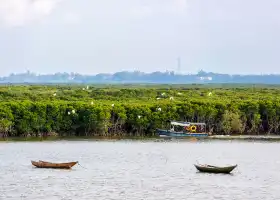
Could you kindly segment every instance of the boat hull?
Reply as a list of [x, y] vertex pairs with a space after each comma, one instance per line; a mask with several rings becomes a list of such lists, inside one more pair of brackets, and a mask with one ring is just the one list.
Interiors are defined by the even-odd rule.
[[220, 167], [208, 165], [203, 166], [201, 165], [195, 165], [196, 169], [201, 172], [208, 173], [221, 173], [228, 174], [232, 172], [230, 171], [233, 171], [237, 166], [237, 165], [225, 167]]
[[54, 163], [42, 161], [41, 160], [37, 162], [35, 161], [31, 161], [32, 165], [38, 168], [46, 168], [61, 169], [70, 169], [79, 162], [75, 162], [61, 163]]
[[168, 130], [158, 129], [157, 130], [157, 135], [158, 133], [159, 137], [168, 138], [179, 138], [196, 137], [208, 137], [208, 134], [206, 133], [191, 133], [177, 132]]

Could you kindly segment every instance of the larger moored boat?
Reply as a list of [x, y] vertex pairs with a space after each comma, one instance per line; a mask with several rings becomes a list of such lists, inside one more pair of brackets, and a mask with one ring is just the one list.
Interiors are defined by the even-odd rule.
[[169, 138], [175, 138], [194, 137], [207, 137], [208, 135], [208, 133], [206, 133], [206, 124], [204, 123], [199, 123], [185, 122], [171, 121], [170, 124], [170, 129], [157, 129], [157, 132], [160, 137]]

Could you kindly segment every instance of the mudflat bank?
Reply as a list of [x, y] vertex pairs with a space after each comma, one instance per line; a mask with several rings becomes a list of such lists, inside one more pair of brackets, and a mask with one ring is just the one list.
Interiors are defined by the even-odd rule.
[[[0, 141], [4, 142], [7, 141], [16, 141], [22, 141], [22, 142], [26, 141], [30, 142], [35, 141], [33, 142], [42, 141], [59, 141], [63, 140], [70, 141], [80, 141], [84, 140], [103, 141], [107, 141], [128, 140], [133, 140], [154, 141], [167, 141], [171, 139], [166, 139], [158, 137], [99, 137], [95, 136], [87, 137], [81, 137], [77, 136], [69, 137], [62, 137], [56, 136], [58, 137], [26, 137], [28, 138], [20, 137], [14, 137], [0, 138]], [[205, 138], [185, 137], [187, 138], [179, 139], [173, 138], [170, 140], [193, 140], [191, 141], [198, 140], [237, 140], [244, 141], [248, 140], [255, 141], [280, 141], [280, 136], [276, 135], [213, 135]]]

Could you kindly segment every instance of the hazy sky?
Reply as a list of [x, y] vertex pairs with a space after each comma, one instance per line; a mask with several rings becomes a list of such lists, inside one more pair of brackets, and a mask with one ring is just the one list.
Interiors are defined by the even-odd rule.
[[97, 0], [0, 0], [0, 75], [22, 72], [28, 70], [39, 73], [70, 72], [76, 72], [86, 74], [94, 74], [104, 72], [114, 72], [122, 70], [138, 70], [148, 72], [154, 71], [177, 70], [177, 57], [181, 56], [181, 71], [194, 73], [201, 69], [208, 71], [227, 73], [280, 73], [280, 0]]

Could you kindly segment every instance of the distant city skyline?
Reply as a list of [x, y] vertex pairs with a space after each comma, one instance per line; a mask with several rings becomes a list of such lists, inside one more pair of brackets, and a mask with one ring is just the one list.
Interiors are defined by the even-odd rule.
[[187, 74], [189, 75], [178, 74], [170, 71], [164, 72], [160, 72], [146, 73], [137, 71], [135, 72], [124, 72], [119, 72], [112, 74], [108, 74], [86, 75], [74, 73], [62, 73], [39, 75], [31, 72], [18, 74], [13, 74], [9, 76], [4, 77], [0, 77], [0, 84], [64, 84], [62, 83], [69, 84], [125, 84], [133, 83], [138, 84], [140, 83], [147, 84], [206, 84], [210, 83], [215, 84], [225, 83], [238, 84], [269, 84], [280, 85], [280, 74], [276, 75], [236, 75], [220, 74], [209, 72], [201, 71], [196, 74]]
[[235, 76], [271, 76], [275, 75], [280, 76], [280, 73], [258, 73], [260, 74], [254, 73], [243, 73], [245, 74], [239, 73], [234, 73], [232, 74], [228, 73], [224, 73], [209, 71], [205, 71], [201, 69], [197, 71], [193, 73], [189, 72], [182, 72], [174, 70], [156, 71], [152, 71], [148, 72], [137, 70], [125, 70], [113, 72], [101, 72], [89, 74], [89, 73], [84, 74], [82, 73], [71, 71], [73, 72], [65, 72], [59, 71], [51, 73], [36, 73], [38, 72], [28, 70], [20, 72], [14, 72], [7, 75], [0, 76], [1, 77], [9, 77], [15, 75], [29, 75], [27, 74], [38, 76], [45, 76], [59, 74], [66, 74], [70, 75], [72, 74], [84, 76], [94, 76], [99, 75], [108, 74], [112, 75], [120, 73], [139, 73], [149, 75], [147, 74], [162, 73], [172, 73], [175, 75], [185, 75], [183, 76], [190, 75], [199, 76], [200, 73], [204, 73], [209, 74], [206, 76], [201, 76], [208, 79], [209, 77], [208, 75], [211, 74], [219, 75], [218, 74], [224, 75]]
[[179, 71], [184, 74], [189, 73], [195, 74], [201, 69], [208, 72], [231, 74], [280, 74], [280, 58], [278, 54], [280, 47], [280, 0], [227, 0], [128, 0], [104, 0], [100, 1], [80, 0], [1, 0], [0, 5], [0, 77], [15, 73], [23, 73], [29, 70], [38, 74], [50, 74], [61, 72], [85, 74], [114, 73], [120, 71], [140, 71], [144, 72], [165, 71]]

